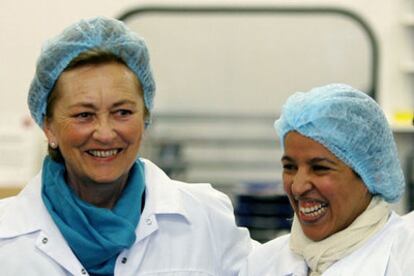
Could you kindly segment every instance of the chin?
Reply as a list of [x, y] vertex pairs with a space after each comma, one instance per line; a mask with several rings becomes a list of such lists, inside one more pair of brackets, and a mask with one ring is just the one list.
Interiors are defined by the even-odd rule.
[[325, 239], [327, 237], [323, 236], [317, 236], [304, 234], [311, 240], [317, 242]]
[[94, 182], [98, 184], [110, 184], [118, 181], [123, 177], [116, 175], [118, 176], [110, 175], [100, 175], [98, 176], [91, 176], [90, 179]]
[[318, 227], [316, 227], [313, 229], [307, 229], [302, 226], [302, 229], [306, 237], [316, 242], [319, 241], [323, 240], [333, 234], [334, 233], [327, 233]]
[[317, 231], [316, 234], [314, 230], [313, 232], [309, 233], [304, 232], [306, 233], [304, 234], [310, 239], [316, 242], [321, 241], [325, 239], [334, 234], [335, 233], [324, 233], [320, 231]]

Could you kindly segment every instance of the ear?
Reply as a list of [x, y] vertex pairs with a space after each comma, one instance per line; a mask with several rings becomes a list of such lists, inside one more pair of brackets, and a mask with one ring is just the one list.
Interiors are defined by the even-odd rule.
[[53, 130], [53, 124], [50, 119], [46, 118], [45, 117], [43, 124], [43, 131], [45, 134], [47, 138], [49, 143], [53, 142], [56, 143], [57, 141], [56, 137]]

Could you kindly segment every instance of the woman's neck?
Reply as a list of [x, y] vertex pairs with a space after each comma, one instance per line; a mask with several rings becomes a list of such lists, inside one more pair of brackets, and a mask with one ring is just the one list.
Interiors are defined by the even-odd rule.
[[116, 181], [109, 183], [98, 183], [91, 181], [72, 181], [70, 177], [68, 177], [68, 182], [71, 187], [78, 196], [83, 200], [97, 207], [111, 209], [113, 208], [121, 194], [125, 186], [127, 181], [128, 175], [122, 177]]

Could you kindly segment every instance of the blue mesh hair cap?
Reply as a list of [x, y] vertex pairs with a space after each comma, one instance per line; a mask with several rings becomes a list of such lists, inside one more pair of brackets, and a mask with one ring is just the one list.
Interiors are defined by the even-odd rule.
[[[90, 19], [82, 20], [68, 27], [58, 36], [46, 42], [43, 46], [37, 62], [36, 72], [31, 84], [28, 96], [28, 105], [32, 116], [38, 125], [42, 127], [44, 119], [46, 114], [47, 100], [49, 94], [53, 88], [55, 83], [68, 64], [81, 53], [93, 49], [97, 49], [110, 52], [122, 59], [137, 77], [141, 83], [144, 95], [144, 103], [149, 112], [152, 110], [155, 91], [155, 83], [151, 71], [149, 63], [149, 54], [144, 40], [135, 33], [126, 27], [126, 25], [120, 21], [114, 19], [102, 17], [98, 17]], [[147, 126], [150, 122], [148, 117]]]
[[404, 190], [405, 181], [399, 160], [396, 146], [391, 129], [383, 112], [377, 103], [366, 94], [344, 84], [333, 84], [315, 88], [306, 93], [298, 92], [289, 97], [282, 109], [281, 117], [274, 124], [283, 148], [285, 135], [290, 131], [295, 131], [322, 144], [336, 156], [360, 175], [371, 194], [382, 196], [387, 202], [395, 202], [400, 198]]

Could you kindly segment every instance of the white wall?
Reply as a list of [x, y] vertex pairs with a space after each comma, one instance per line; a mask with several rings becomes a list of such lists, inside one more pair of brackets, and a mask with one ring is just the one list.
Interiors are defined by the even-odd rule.
[[202, 2], [216, 4], [240, 3], [244, 5], [270, 4], [275, 5], [287, 3], [291, 5], [304, 5], [340, 6], [350, 9], [364, 17], [374, 30], [381, 45], [381, 66], [379, 87], [380, 91], [379, 100], [387, 112], [391, 113], [400, 107], [407, 109], [414, 104], [413, 96], [406, 93], [407, 88], [399, 68], [402, 49], [403, 33], [400, 22], [404, 0], [383, 0], [379, 1], [371, 0], [332, 0], [310, 1], [275, 0], [259, 1], [255, 0], [223, 1], [170, 1], [98, 0], [89, 0], [85, 1], [77, 0], [68, 1], [56, 0], [40, 0], [36, 1], [22, 0], [3, 0], [0, 4], [0, 35], [1, 39], [0, 48], [0, 112], [4, 116], [0, 116], [0, 126], [20, 124], [27, 114], [26, 99], [27, 90], [33, 75], [36, 59], [44, 40], [56, 34], [69, 24], [81, 18], [99, 15], [118, 16], [130, 7], [134, 7], [147, 4], [155, 5], [157, 3], [173, 3], [198, 5]]

